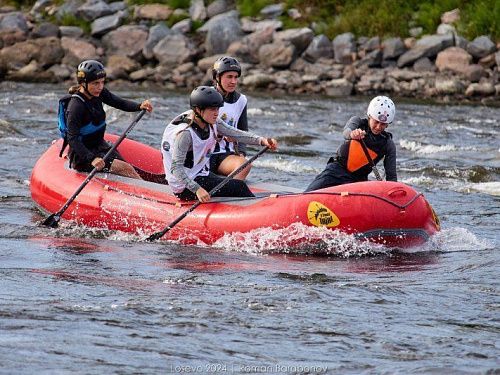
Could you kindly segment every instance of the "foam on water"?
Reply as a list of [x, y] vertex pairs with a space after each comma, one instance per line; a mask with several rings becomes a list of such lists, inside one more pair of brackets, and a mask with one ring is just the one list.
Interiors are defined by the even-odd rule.
[[500, 196], [500, 182], [496, 181], [494, 182], [488, 182], [469, 184], [461, 188], [459, 191], [462, 192], [468, 193], [473, 192], [477, 192], [487, 194], [494, 196]]
[[276, 159], [264, 159], [258, 160], [253, 163], [256, 167], [260, 167], [273, 169], [286, 172], [297, 173], [318, 173], [323, 170], [320, 168], [315, 168], [311, 166], [306, 165], [300, 162], [295, 159], [291, 160], [286, 160], [280, 157]]
[[[418, 142], [401, 139], [399, 145], [404, 149], [415, 152], [419, 154], [434, 154], [443, 152], [447, 152], [454, 151], [458, 150], [456, 146], [448, 144], [446, 145], [431, 145], [433, 144], [424, 145]], [[463, 150], [473, 150], [473, 147], [460, 148]]]
[[459, 227], [455, 227], [444, 229], [434, 235], [425, 246], [423, 250], [446, 252], [477, 251], [490, 249], [494, 248], [494, 245], [478, 237], [467, 229]]

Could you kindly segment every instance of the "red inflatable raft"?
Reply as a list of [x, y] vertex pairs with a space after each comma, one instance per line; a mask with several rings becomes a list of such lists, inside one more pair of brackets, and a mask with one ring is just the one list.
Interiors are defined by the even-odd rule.
[[[198, 239], [210, 245], [226, 233], [248, 232], [258, 228], [285, 228], [294, 223], [301, 223], [308, 226], [319, 226], [352, 234], [387, 246], [408, 247], [422, 244], [439, 229], [438, 220], [431, 207], [422, 194], [402, 183], [369, 181], [324, 189], [314, 192], [304, 193], [297, 189], [267, 184], [250, 185], [257, 198], [215, 198], [197, 208], [165, 235], [165, 239], [175, 240]], [[136, 180], [110, 174], [102, 173], [95, 176], [66, 211], [62, 217], [89, 226], [133, 233], [141, 235], [149, 235], [164, 228], [191, 206], [193, 202], [179, 202], [172, 194], [168, 186], [152, 182]], [[69, 169], [67, 159], [58, 157], [62, 141], [57, 141], [39, 159], [33, 169], [30, 186], [33, 200], [45, 212], [53, 213], [59, 210], [85, 179], [86, 175]], [[156, 149], [125, 138], [118, 150], [128, 162], [154, 174], [162, 174], [161, 153]], [[108, 135], [107, 140], [114, 141], [116, 136]]]

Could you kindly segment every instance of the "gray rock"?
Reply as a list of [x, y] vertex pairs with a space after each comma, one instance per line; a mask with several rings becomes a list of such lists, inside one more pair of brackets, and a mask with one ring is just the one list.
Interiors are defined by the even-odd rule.
[[274, 30], [281, 30], [283, 26], [283, 22], [278, 20], [264, 20], [256, 22], [247, 17], [243, 17], [240, 21], [241, 21], [241, 28], [243, 32], [250, 33], [254, 32], [271, 27]]
[[119, 11], [122, 11], [127, 9], [127, 4], [123, 1], [116, 1], [108, 4], [112, 12], [115, 13]]
[[82, 28], [75, 26], [61, 26], [59, 27], [62, 38], [63, 37], [68, 37], [77, 38], [83, 36], [84, 32]]
[[220, 53], [224, 53], [232, 42], [243, 37], [239, 20], [235, 11], [231, 11], [216, 16], [211, 19], [203, 26], [207, 26], [208, 31], [205, 40], [205, 48], [207, 55], [211, 55]]
[[458, 47], [450, 47], [438, 53], [436, 60], [436, 66], [440, 72], [447, 70], [459, 73], [463, 73], [467, 67], [472, 61], [472, 56], [466, 51]]
[[192, 26], [193, 21], [189, 18], [187, 18], [185, 19], [180, 21], [173, 25], [171, 29], [172, 31], [177, 32], [184, 34], [191, 32]]
[[66, 37], [61, 37], [61, 45], [65, 53], [63, 60], [63, 64], [75, 67], [82, 61], [88, 59], [98, 59], [99, 57], [95, 46], [87, 41], [83, 39], [72, 38]]
[[170, 67], [174, 67], [178, 65], [192, 60], [195, 52], [195, 49], [190, 40], [181, 34], [175, 33], [171, 33], [162, 39], [153, 49], [154, 56], [160, 63], [162, 65]]
[[289, 67], [296, 57], [296, 50], [295, 46], [289, 43], [281, 42], [275, 42], [273, 43], [264, 45], [259, 48], [259, 58], [260, 62], [263, 66], [276, 68], [281, 69], [285, 69]]
[[25, 16], [20, 12], [12, 12], [7, 14], [0, 19], [0, 31], [18, 30], [24, 33], [28, 33], [29, 29]]
[[436, 34], [441, 35], [450, 34], [457, 35], [455, 27], [449, 24], [448, 24], [443, 23], [439, 25], [437, 29]]
[[208, 18], [211, 18], [219, 14], [225, 13], [226, 12], [232, 9], [234, 9], [234, 3], [229, 1], [223, 0], [216, 0], [211, 3], [210, 3], [206, 9]]
[[500, 66], [500, 51], [498, 51], [497, 53], [496, 51], [495, 58], [496, 64], [499, 68]]
[[110, 32], [103, 37], [102, 41], [108, 55], [116, 54], [117, 55], [124, 55], [133, 58], [139, 57], [142, 53], [142, 49], [148, 37], [148, 29], [144, 27], [136, 25], [124, 25]]
[[34, 14], [32, 15], [38, 14], [46, 10], [44, 9], [52, 3], [52, 0], [37, 0], [33, 6], [30, 11], [30, 14]]
[[146, 42], [142, 50], [142, 53], [145, 58], [149, 60], [153, 58], [154, 56], [153, 50], [157, 43], [173, 31], [167, 27], [165, 23], [161, 22], [153, 26], [149, 30], [149, 34]]
[[272, 4], [265, 7], [260, 11], [260, 13], [263, 17], [268, 18], [276, 18], [282, 15], [284, 11], [284, 7], [282, 3], [278, 3], [280, 4]]
[[417, 41], [414, 47], [399, 57], [397, 64], [399, 68], [413, 64], [417, 60], [423, 57], [427, 57], [431, 58], [437, 55], [441, 51], [453, 45], [454, 45], [454, 40], [453, 35], [449, 34], [444, 35], [434, 35], [425, 37]]
[[72, 77], [74, 70], [66, 65], [61, 65], [58, 64], [51, 66], [48, 70], [56, 77], [58, 81], [66, 80]]
[[334, 51], [334, 56], [335, 62], [343, 64], [349, 64], [353, 62], [353, 55], [356, 51], [356, 47], [355, 38], [352, 33], [345, 33], [336, 36], [332, 42]]
[[83, 5], [79, 7], [77, 11], [77, 15], [81, 17], [87, 21], [92, 21], [99, 18], [112, 14], [113, 12], [107, 3], [101, 0], [87, 0]]
[[290, 29], [282, 31], [276, 32], [274, 35], [274, 41], [277, 42], [283, 41], [284, 42], [289, 42], [295, 46], [297, 55], [300, 55], [307, 48], [314, 38], [314, 34], [312, 30], [308, 28], [301, 28], [297, 29]]
[[455, 46], [461, 48], [465, 50], [467, 50], [467, 47], [469, 43], [469, 41], [462, 37], [458, 35], [455, 35]]
[[54, 37], [59, 37], [60, 35], [60, 31], [58, 26], [52, 23], [46, 22], [36, 25], [31, 34], [33, 38]]
[[472, 64], [468, 66], [467, 66], [462, 73], [465, 78], [469, 81], [475, 83], [480, 81], [481, 79], [485, 74], [485, 70], [481, 65], [477, 64]]
[[56, 16], [56, 18], [60, 21], [65, 15], [69, 15], [76, 16], [78, 11], [78, 8], [84, 4], [84, 0], [67, 0], [69, 1], [64, 1], [61, 6], [57, 9]]
[[257, 72], [249, 75], [243, 78], [242, 82], [243, 86], [257, 87], [258, 88], [266, 87], [270, 84], [275, 82], [274, 78], [271, 75], [262, 73], [261, 72]]
[[381, 46], [380, 39], [377, 35], [376, 37], [368, 38], [360, 38], [359, 37], [358, 42], [359, 48], [358, 46], [358, 51], [370, 52], [380, 48]]
[[273, 27], [269, 27], [252, 33], [239, 40], [237, 40], [231, 43], [227, 50], [227, 54], [234, 56], [238, 58], [242, 61], [250, 63], [255, 64], [259, 63], [259, 56], [258, 52], [261, 45], [272, 43], [274, 31]]
[[374, 67], [380, 67], [382, 62], [383, 53], [381, 49], [377, 49], [372, 51], [367, 54], [361, 59], [355, 62], [354, 65], [357, 67], [366, 66], [371, 68]]
[[467, 96], [487, 96], [494, 95], [496, 91], [495, 87], [492, 83], [488, 82], [484, 82], [486, 83], [473, 83], [468, 86], [465, 92], [466, 97]]
[[202, 21], [206, 19], [207, 17], [207, 12], [203, 0], [192, 0], [191, 3], [189, 10], [190, 18], [194, 21]]
[[326, 83], [324, 87], [325, 95], [333, 97], [343, 97], [350, 96], [352, 92], [354, 87], [353, 83], [343, 78], [338, 79], [334, 79]]
[[479, 59], [483, 57], [496, 51], [496, 45], [492, 42], [490, 38], [486, 36], [481, 36], [476, 38], [471, 42], [467, 45], [467, 50], [474, 58]]
[[416, 72], [434, 72], [436, 69], [436, 67], [429, 58], [425, 57], [419, 59], [414, 63], [413, 68]]
[[120, 11], [113, 14], [99, 18], [94, 20], [91, 25], [91, 36], [98, 37], [118, 28], [121, 24], [124, 18], [126, 18], [129, 12], [124, 11]]
[[382, 45], [383, 49], [383, 60], [396, 59], [400, 56], [406, 51], [406, 47], [401, 38], [397, 37], [393, 38], [385, 39]]
[[313, 38], [313, 39], [303, 54], [304, 59], [310, 62], [316, 62], [320, 57], [329, 58], [334, 58], [334, 53], [332, 44], [328, 37], [322, 34]]

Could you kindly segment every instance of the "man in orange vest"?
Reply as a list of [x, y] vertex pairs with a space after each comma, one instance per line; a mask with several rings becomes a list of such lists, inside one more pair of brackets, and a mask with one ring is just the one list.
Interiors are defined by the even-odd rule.
[[[343, 133], [345, 140], [338, 150], [335, 157], [331, 157], [326, 167], [305, 190], [310, 191], [343, 184], [363, 181], [367, 181], [372, 170], [371, 159], [375, 165], [383, 159], [387, 181], [397, 181], [396, 164], [396, 148], [392, 138], [392, 134], [385, 130], [395, 119], [395, 105], [389, 97], [383, 96], [377, 96], [370, 101], [366, 117], [353, 116], [344, 127]], [[366, 150], [362, 149], [366, 144]]]

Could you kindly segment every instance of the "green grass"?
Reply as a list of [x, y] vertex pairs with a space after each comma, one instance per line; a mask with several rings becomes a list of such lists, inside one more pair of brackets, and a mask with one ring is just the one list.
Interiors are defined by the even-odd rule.
[[[91, 30], [91, 22], [85, 20], [81, 18], [74, 16], [75, 15], [65, 13], [59, 21], [58, 23], [62, 26], [76, 26], [82, 28], [86, 34], [90, 34]], [[57, 22], [53, 20], [52, 23], [57, 23]]]

